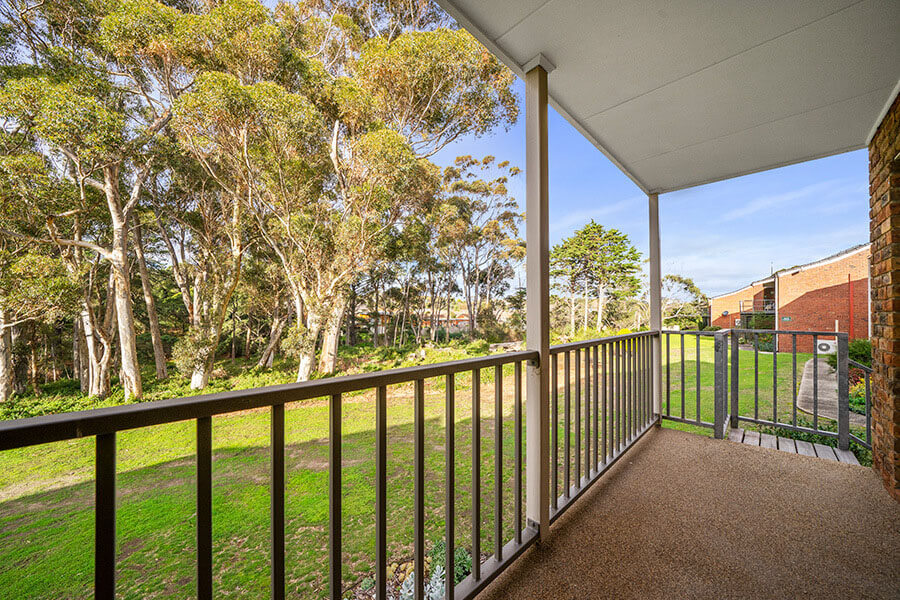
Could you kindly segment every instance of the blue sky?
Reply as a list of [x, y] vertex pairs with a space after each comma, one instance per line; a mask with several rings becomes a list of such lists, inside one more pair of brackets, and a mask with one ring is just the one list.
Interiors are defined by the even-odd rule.
[[[661, 248], [664, 273], [678, 273], [692, 278], [706, 294], [713, 295], [737, 289], [778, 269], [819, 259], [854, 245], [868, 242], [868, 171], [866, 150], [862, 150], [667, 194], [660, 196]], [[603, 225], [623, 230], [646, 257], [648, 250], [647, 198], [635, 185], [555, 111], [549, 109], [550, 223], [551, 244], [560, 241], [592, 218]], [[499, 130], [480, 138], [463, 138], [445, 148], [432, 159], [441, 166], [450, 164], [457, 155], [469, 154], [480, 157], [490, 154], [524, 168], [524, 85], [517, 80], [521, 119], [508, 131]], [[509, 185], [524, 212], [524, 175]]]

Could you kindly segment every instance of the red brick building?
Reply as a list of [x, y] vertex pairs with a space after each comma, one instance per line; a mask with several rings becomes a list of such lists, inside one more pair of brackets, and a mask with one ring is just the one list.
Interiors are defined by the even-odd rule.
[[[870, 337], [871, 309], [869, 279], [871, 253], [870, 244], [864, 244], [811, 263], [780, 270], [735, 292], [710, 298], [710, 323], [724, 328], [748, 327], [751, 315], [770, 315], [778, 330], [809, 331], [837, 331], [849, 333], [851, 339]], [[799, 351], [812, 352], [812, 338], [800, 335], [797, 342]], [[791, 350], [792, 336], [779, 336], [779, 350]]]

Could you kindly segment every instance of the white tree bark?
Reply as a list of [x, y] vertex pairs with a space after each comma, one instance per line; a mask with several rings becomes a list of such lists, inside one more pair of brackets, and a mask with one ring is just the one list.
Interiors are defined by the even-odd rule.
[[133, 229], [133, 244], [140, 274], [142, 289], [146, 307], [154, 355], [156, 374], [156, 378], [161, 381], [167, 379], [167, 369], [165, 352], [163, 347], [157, 310], [144, 254], [141, 226], [137, 223]]
[[319, 360], [318, 369], [319, 373], [328, 374], [333, 373], [336, 369], [336, 364], [337, 354], [340, 338], [341, 327], [346, 305], [346, 299], [341, 298], [333, 303], [333, 309], [326, 322], [324, 330], [322, 349]]

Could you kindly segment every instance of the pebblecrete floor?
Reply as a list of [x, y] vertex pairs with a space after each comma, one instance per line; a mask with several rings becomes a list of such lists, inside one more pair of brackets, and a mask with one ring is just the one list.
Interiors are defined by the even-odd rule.
[[557, 600], [599, 598], [635, 599], [716, 598], [900, 598], [900, 504], [889, 497], [873, 469], [712, 439], [669, 429], [653, 429], [552, 526], [550, 542], [534, 546], [480, 595], [478, 600], [547, 598]]

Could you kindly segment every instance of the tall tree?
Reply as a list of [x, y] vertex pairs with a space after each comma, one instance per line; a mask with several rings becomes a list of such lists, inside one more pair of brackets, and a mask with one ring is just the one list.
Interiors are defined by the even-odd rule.
[[[507, 185], [510, 177], [518, 175], [520, 170], [505, 161], [496, 164], [493, 155], [479, 160], [467, 155], [456, 158], [454, 167], [447, 167], [444, 172], [444, 195], [439, 219], [441, 228], [439, 245], [445, 248], [460, 272], [464, 296], [469, 314], [469, 329], [472, 334], [478, 329], [478, 314], [484, 307], [486, 291], [491, 289], [491, 280], [500, 265], [510, 260], [521, 256], [523, 247], [518, 237], [518, 227], [522, 219], [516, 201], [509, 193]], [[484, 174], [497, 176], [487, 179], [482, 178]]]
[[562, 279], [570, 296], [570, 329], [574, 334], [575, 312], [575, 298], [579, 290], [583, 290], [585, 305], [584, 327], [587, 325], [588, 299], [592, 292], [597, 301], [596, 328], [600, 330], [603, 324], [604, 306], [608, 298], [623, 298], [635, 295], [639, 287], [640, 253], [631, 243], [627, 235], [614, 228], [606, 228], [592, 220], [588, 224], [555, 246], [551, 253], [551, 261], [554, 274]]

